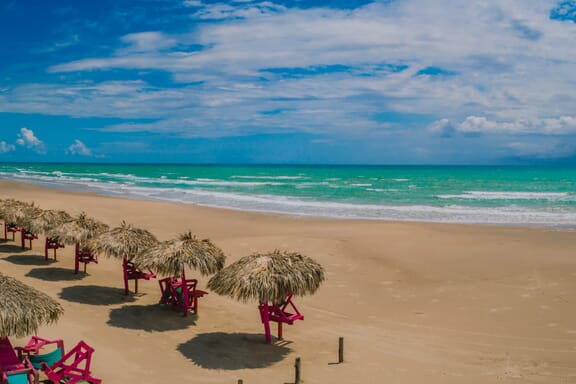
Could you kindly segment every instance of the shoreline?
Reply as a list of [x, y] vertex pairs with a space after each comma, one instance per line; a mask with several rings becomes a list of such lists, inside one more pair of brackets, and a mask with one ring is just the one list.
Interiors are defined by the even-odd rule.
[[100, 191], [82, 188], [72, 184], [66, 184], [59, 186], [53, 182], [42, 182], [15, 180], [0, 177], [0, 183], [19, 183], [39, 188], [44, 188], [56, 191], [92, 194], [98, 196], [139, 201], [159, 202], [184, 205], [212, 209], [236, 212], [240, 212], [300, 219], [370, 222], [378, 222], [396, 224], [400, 223], [430, 225], [463, 225], [514, 228], [546, 229], [564, 231], [576, 231], [576, 223], [572, 224], [557, 224], [553, 225], [549, 224], [510, 223], [442, 221], [414, 219], [403, 219], [368, 217], [336, 216], [324, 216], [320, 215], [267, 210], [251, 209], [221, 206], [149, 197], [126, 194], [117, 194], [107, 191]]
[[[163, 241], [189, 229], [200, 238], [209, 238], [227, 254], [227, 265], [244, 255], [277, 248], [300, 252], [318, 261], [326, 270], [326, 280], [315, 295], [295, 299], [306, 319], [284, 329], [285, 340], [265, 345], [255, 303], [240, 303], [212, 292], [200, 300], [199, 315], [185, 318], [158, 304], [159, 290], [157, 281], [141, 282], [139, 295], [123, 296], [120, 261], [101, 257], [98, 264], [88, 265], [88, 274], [73, 275], [72, 246], [58, 251], [58, 262], [44, 262], [42, 237], [34, 242], [32, 250], [20, 251], [17, 243], [0, 241], [0, 270], [45, 292], [62, 303], [66, 312], [57, 324], [39, 329], [38, 336], [64, 339], [68, 349], [81, 339], [95, 348], [92, 373], [106, 382], [130, 382], [137, 376], [142, 383], [191, 380], [206, 383], [230, 383], [242, 379], [247, 383], [293, 383], [294, 359], [301, 356], [305, 383], [367, 383], [371, 382], [426, 383], [563, 383], [576, 380], [576, 307], [576, 285], [575, 232], [568, 230], [484, 225], [308, 218], [221, 209], [167, 202], [136, 200], [39, 187], [33, 184], [0, 180], [0, 197], [34, 202], [43, 209], [66, 209], [70, 214], [86, 213], [114, 227], [124, 221], [149, 230]], [[345, 364], [335, 365], [339, 336], [345, 337]], [[199, 288], [204, 290], [209, 277], [190, 272], [199, 279]], [[28, 338], [13, 341], [14, 346], [24, 344]]]

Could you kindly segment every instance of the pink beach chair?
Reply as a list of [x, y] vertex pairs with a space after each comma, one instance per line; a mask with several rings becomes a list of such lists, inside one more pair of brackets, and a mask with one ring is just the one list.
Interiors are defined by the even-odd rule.
[[[295, 320], [303, 320], [304, 316], [299, 311], [292, 300], [293, 293], [289, 293], [283, 302], [270, 304], [266, 303], [260, 303], [259, 308], [262, 322], [265, 328], [266, 343], [271, 343], [272, 340], [270, 328], [270, 321], [277, 322], [278, 326], [278, 338], [282, 340], [283, 334], [283, 323], [292, 325]], [[288, 312], [288, 307], [290, 306], [292, 312]]]
[[131, 262], [125, 259], [123, 261], [123, 274], [125, 291], [125, 295], [128, 295], [129, 291], [129, 280], [135, 280], [135, 293], [138, 293], [138, 279], [150, 280], [152, 278], [156, 278], [156, 274], [151, 271], [146, 272], [142, 271], [138, 268]]
[[73, 384], [81, 381], [85, 381], [94, 384], [98, 384], [103, 381], [92, 376], [90, 370], [92, 354], [95, 350], [83, 341], [81, 341], [59, 360], [50, 366], [44, 362], [41, 363], [42, 368], [48, 379], [55, 383], [59, 383], [64, 381], [68, 384]]

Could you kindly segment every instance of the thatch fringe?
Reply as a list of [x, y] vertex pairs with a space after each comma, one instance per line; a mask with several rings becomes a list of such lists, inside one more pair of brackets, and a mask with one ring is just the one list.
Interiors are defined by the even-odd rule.
[[215, 273], [224, 267], [225, 257], [223, 251], [207, 239], [201, 240], [192, 235], [190, 231], [182, 234], [176, 239], [171, 240], [159, 243], [155, 246], [143, 252], [134, 258], [134, 263], [140, 267], [153, 270], [162, 275], [176, 276], [181, 274], [185, 268], [190, 268], [198, 271], [203, 275], [207, 275]]
[[108, 256], [121, 259], [125, 257], [131, 261], [135, 256], [152, 247], [159, 242], [152, 233], [144, 229], [134, 227], [134, 226], [123, 221], [121, 225], [98, 235], [88, 242], [88, 247], [98, 254], [104, 254]]
[[49, 324], [55, 322], [63, 313], [63, 309], [61, 305], [49, 296], [13, 278], [0, 273], [0, 337], [8, 337], [10, 336], [21, 337], [36, 333], [38, 329], [41, 325]]
[[257, 300], [261, 302], [279, 302], [289, 293], [299, 296], [307, 294], [313, 294], [324, 280], [324, 271], [321, 265], [310, 258], [297, 253], [276, 250], [269, 253], [258, 253], [244, 257], [220, 271], [209, 280], [208, 288], [219, 294], [230, 296], [235, 299], [244, 302], [251, 300]]

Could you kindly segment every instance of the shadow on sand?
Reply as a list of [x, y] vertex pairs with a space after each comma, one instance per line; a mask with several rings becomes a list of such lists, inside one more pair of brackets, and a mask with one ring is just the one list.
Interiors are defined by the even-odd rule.
[[72, 302], [93, 305], [111, 305], [136, 301], [133, 295], [126, 296], [123, 289], [91, 285], [86, 285], [80, 286], [76, 285], [76, 286], [67, 287], [63, 288], [60, 294], [60, 298]]
[[12, 255], [4, 258], [4, 260], [14, 264], [21, 265], [48, 265], [54, 263], [55, 261], [51, 259], [45, 261], [45, 257], [42, 255]]
[[21, 253], [29, 250], [28, 248], [22, 249], [20, 245], [10, 244], [2, 244], [0, 247], [0, 253]]
[[69, 268], [49, 267], [45, 268], [34, 268], [29, 271], [25, 276], [31, 277], [42, 280], [49, 281], [77, 281], [83, 279], [87, 275], [82, 273], [75, 274], [73, 270]]
[[177, 349], [187, 358], [202, 368], [230, 370], [261, 368], [267, 367], [285, 358], [292, 350], [286, 346], [288, 342], [281, 344], [265, 344], [264, 334], [233, 333], [233, 334], [219, 332], [215, 333], [210, 333], [200, 334], [185, 343], [179, 345]]
[[128, 305], [110, 311], [110, 318], [107, 324], [115, 327], [139, 330], [143, 330], [147, 332], [159, 332], [185, 329], [196, 324], [197, 315], [191, 315], [185, 316], [175, 311], [171, 307], [154, 304], [152, 305]]

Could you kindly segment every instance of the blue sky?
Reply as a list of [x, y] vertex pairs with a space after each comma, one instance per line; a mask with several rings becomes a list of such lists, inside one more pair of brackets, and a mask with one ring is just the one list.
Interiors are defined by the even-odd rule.
[[203, 1], [199, 0], [1, 0], [0, 9], [0, 161], [67, 161], [221, 163], [484, 164], [576, 163], [576, 0], [563, 1], [533, 0], [346, 0]]

